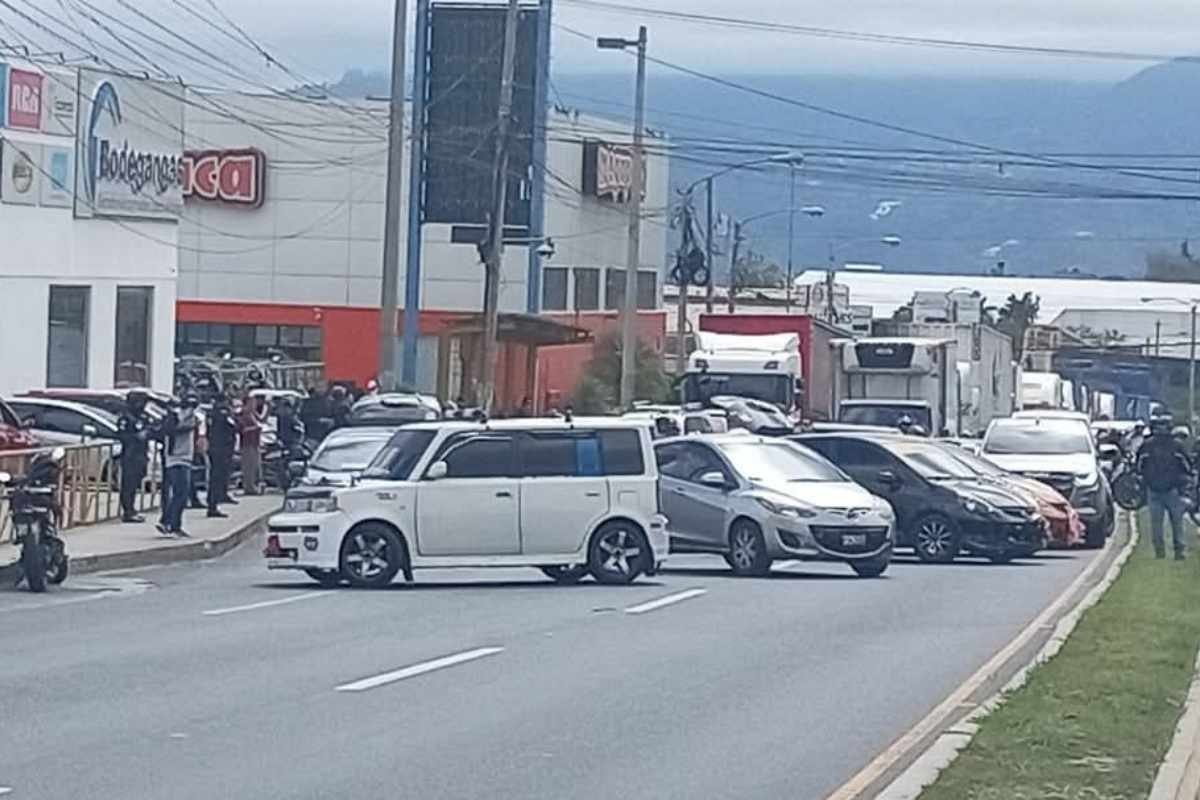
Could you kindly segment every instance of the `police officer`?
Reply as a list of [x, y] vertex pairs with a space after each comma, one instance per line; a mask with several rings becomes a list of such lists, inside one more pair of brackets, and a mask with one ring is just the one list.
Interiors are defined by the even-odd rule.
[[207, 517], [212, 518], [220, 518], [228, 516], [219, 509], [219, 503], [231, 501], [228, 495], [228, 486], [233, 464], [233, 457], [237, 442], [237, 422], [230, 407], [228, 398], [222, 393], [217, 396], [207, 418], [209, 469], [207, 492]]
[[305, 434], [304, 427], [296, 414], [295, 404], [291, 398], [286, 396], [280, 399], [277, 409], [276, 431], [280, 452], [278, 460], [278, 473], [276, 477], [278, 487], [285, 491], [289, 488], [291, 480], [288, 470], [289, 462], [300, 454]]
[[1147, 488], [1153, 545], [1157, 559], [1165, 558], [1164, 513], [1170, 518], [1175, 559], [1183, 560], [1185, 556], [1183, 522], [1184, 498], [1192, 476], [1191, 465], [1183, 446], [1172, 434], [1170, 416], [1159, 416], [1152, 419], [1150, 425], [1150, 437], [1144, 441], [1137, 453], [1137, 468]]
[[136, 510], [136, 497], [138, 488], [144, 480], [147, 468], [148, 446], [151, 432], [149, 422], [145, 414], [148, 397], [144, 391], [133, 389], [126, 395], [126, 407], [119, 418], [117, 427], [118, 439], [121, 444], [120, 469], [120, 504], [122, 521], [128, 523], [140, 523], [146, 521]]

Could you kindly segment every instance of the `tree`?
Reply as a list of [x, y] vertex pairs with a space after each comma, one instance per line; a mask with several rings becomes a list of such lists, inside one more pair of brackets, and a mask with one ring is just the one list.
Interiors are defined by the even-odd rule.
[[[619, 394], [621, 363], [620, 343], [616, 336], [608, 336], [598, 342], [593, 356], [572, 395], [572, 404], [575, 411], [584, 414], [606, 414], [621, 410], [619, 404]], [[657, 402], [670, 402], [672, 398], [672, 381], [664, 369], [659, 354], [638, 339], [634, 394], [636, 399]]]
[[999, 312], [996, 328], [1009, 335], [1012, 341], [1014, 360], [1020, 363], [1023, 359], [1026, 329], [1035, 322], [1040, 308], [1040, 298], [1026, 291], [1021, 297], [1010, 295]]
[[1189, 243], [1186, 239], [1181, 245], [1178, 252], [1158, 251], [1148, 254], [1146, 258], [1146, 278], [1151, 281], [1200, 282], [1200, 261], [1193, 257]]

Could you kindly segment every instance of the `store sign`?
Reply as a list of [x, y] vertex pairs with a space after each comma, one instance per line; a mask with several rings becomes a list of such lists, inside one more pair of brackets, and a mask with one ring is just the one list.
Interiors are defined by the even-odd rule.
[[8, 74], [7, 127], [36, 131], [41, 130], [44, 75], [36, 72], [9, 67]]
[[589, 139], [584, 141], [583, 172], [583, 190], [585, 194], [619, 203], [628, 202], [634, 183], [634, 155], [630, 148], [611, 145], [599, 140]]
[[236, 150], [185, 151], [182, 162], [182, 193], [185, 198], [194, 198], [254, 208], [260, 207], [264, 200], [264, 184], [266, 168], [265, 155], [259, 149], [248, 148]]
[[39, 186], [41, 151], [41, 145], [5, 139], [0, 157], [0, 167], [2, 167], [2, 180], [0, 180], [0, 198], [5, 204], [22, 205], [36, 205], [39, 200]]
[[181, 172], [183, 128], [182, 88], [177, 85], [122, 77], [84, 69], [79, 77], [81, 105], [79, 118], [76, 216], [101, 216], [143, 218], [178, 219], [183, 205]]
[[70, 148], [47, 145], [42, 148], [42, 159], [40, 205], [47, 207], [69, 208], [72, 204], [74, 180], [73, 169], [73, 152]]
[[41, 128], [43, 133], [64, 136], [75, 136], [76, 130], [77, 94], [77, 72], [52, 69], [46, 69], [43, 86], [42, 103], [42, 119]]

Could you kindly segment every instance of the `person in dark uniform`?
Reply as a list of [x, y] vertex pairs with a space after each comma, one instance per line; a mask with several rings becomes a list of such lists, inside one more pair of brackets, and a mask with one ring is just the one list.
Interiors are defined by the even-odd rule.
[[350, 413], [353, 403], [345, 386], [339, 384], [332, 387], [330, 391], [330, 416], [332, 420], [332, 431], [347, 426]]
[[1193, 478], [1191, 464], [1184, 447], [1172, 434], [1170, 416], [1161, 415], [1152, 419], [1150, 425], [1151, 435], [1140, 447], [1137, 456], [1137, 468], [1147, 488], [1152, 542], [1156, 558], [1165, 559], [1164, 515], [1170, 520], [1175, 560], [1183, 560], [1186, 556], [1185, 534], [1183, 520], [1187, 490]]
[[305, 435], [304, 427], [297, 416], [294, 401], [289, 397], [282, 397], [278, 404], [276, 429], [278, 442], [281, 453], [278, 459], [278, 473], [275, 477], [277, 486], [286, 492], [291, 482], [288, 463], [299, 456]]
[[122, 449], [120, 459], [120, 504], [122, 521], [128, 523], [140, 523], [145, 521], [136, 509], [136, 497], [138, 489], [144, 480], [147, 468], [148, 446], [150, 435], [149, 422], [144, 412], [148, 401], [147, 393], [134, 389], [126, 395], [126, 407], [118, 420], [117, 430]]
[[220, 518], [228, 516], [219, 509], [219, 503], [228, 502], [228, 486], [233, 464], [233, 457], [237, 442], [237, 422], [230, 407], [228, 399], [222, 394], [217, 397], [209, 413], [207, 423], [209, 465], [209, 476], [207, 490], [207, 516], [211, 518]]

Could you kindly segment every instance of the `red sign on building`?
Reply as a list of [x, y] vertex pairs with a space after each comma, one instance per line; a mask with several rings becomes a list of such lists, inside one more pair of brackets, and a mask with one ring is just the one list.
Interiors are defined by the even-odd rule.
[[184, 198], [197, 198], [255, 208], [263, 204], [266, 163], [265, 156], [259, 149], [247, 148], [236, 150], [185, 151], [182, 161], [182, 185]]
[[43, 85], [44, 78], [42, 74], [10, 67], [8, 75], [9, 92], [8, 97], [8, 123], [9, 127], [40, 131], [42, 117]]

